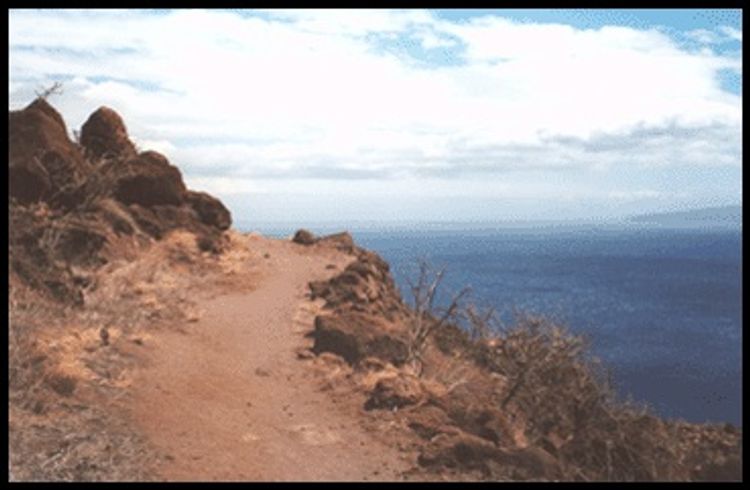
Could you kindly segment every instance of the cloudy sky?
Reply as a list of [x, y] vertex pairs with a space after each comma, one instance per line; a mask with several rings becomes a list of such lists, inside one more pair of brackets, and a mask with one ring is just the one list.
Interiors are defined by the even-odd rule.
[[9, 17], [10, 63], [9, 108], [20, 109], [33, 99], [35, 89], [62, 80], [65, 92], [50, 99], [72, 128], [79, 128], [90, 112], [105, 104], [120, 112], [139, 148], [159, 150], [181, 169], [189, 186], [216, 194], [230, 206], [237, 222], [470, 221], [545, 219], [609, 219], [633, 213], [741, 203], [741, 134], [742, 18], [739, 10], [616, 10], [285, 11], [59, 11], [11, 10]]

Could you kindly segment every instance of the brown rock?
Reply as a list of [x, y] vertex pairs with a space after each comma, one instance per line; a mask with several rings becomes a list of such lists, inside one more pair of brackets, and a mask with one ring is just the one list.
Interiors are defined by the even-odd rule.
[[57, 123], [60, 128], [67, 134], [67, 129], [64, 121], [61, 115], [58, 111], [51, 106], [44, 98], [38, 97], [25, 109], [30, 110], [34, 110], [39, 111], [43, 113], [48, 117]]
[[350, 308], [384, 318], [390, 322], [395, 322], [404, 318], [407, 312], [395, 283], [389, 272], [388, 264], [375, 253], [367, 252], [358, 254], [358, 259], [351, 263], [340, 274], [325, 282], [314, 282], [310, 284], [312, 299], [320, 297], [326, 300], [326, 307], [331, 309], [339, 307]]
[[23, 204], [47, 199], [61, 188], [78, 182], [87, 172], [87, 167], [78, 149], [69, 139], [62, 117], [44, 100], [38, 99], [24, 109], [9, 112], [9, 163], [10, 195]]
[[304, 229], [299, 229], [291, 240], [295, 243], [303, 245], [310, 245], [314, 244], [317, 240], [313, 233], [309, 231]]
[[341, 356], [350, 364], [357, 364], [367, 356], [376, 357], [400, 366], [405, 362], [408, 351], [405, 342], [397, 335], [389, 331], [383, 324], [382, 319], [353, 312], [347, 312], [336, 316], [326, 315], [317, 316], [315, 320], [315, 328], [313, 332], [314, 343], [313, 350], [316, 354], [323, 352], [332, 352]]
[[178, 169], [170, 164], [165, 157], [155, 152], [136, 153], [119, 115], [104, 107], [92, 115], [84, 126], [82, 140], [88, 155], [93, 158], [106, 157], [94, 165], [83, 157], [81, 147], [70, 140], [62, 116], [43, 99], [38, 99], [23, 110], [9, 112], [10, 241], [9, 246], [10, 277], [53, 299], [72, 305], [83, 305], [82, 288], [87, 287], [91, 276], [87, 273], [71, 273], [71, 266], [94, 268], [121, 254], [129, 257], [132, 252], [126, 242], [114, 240], [117, 235], [134, 235], [138, 240], [132, 245], [148, 243], [143, 234], [159, 239], [173, 229], [183, 229], [194, 233], [204, 249], [219, 254], [227, 242], [226, 235], [220, 233], [231, 225], [231, 214], [219, 201], [207, 194], [187, 191]]
[[126, 162], [122, 171], [115, 184], [114, 197], [127, 204], [137, 204], [148, 207], [156, 205], [179, 205], [183, 203], [187, 191], [180, 172], [176, 167], [172, 166], [164, 156], [154, 151], [148, 151], [142, 153]]
[[107, 107], [101, 107], [90, 116], [81, 128], [80, 142], [91, 158], [114, 157], [130, 158], [136, 155], [136, 148], [129, 139], [125, 125], [121, 117], [113, 110]]
[[424, 398], [424, 391], [418, 378], [414, 376], [403, 373], [399, 373], [397, 376], [385, 378], [378, 381], [364, 406], [365, 410], [382, 409], [393, 409], [416, 404]]
[[188, 203], [196, 212], [199, 218], [204, 224], [223, 230], [229, 229], [232, 223], [231, 214], [221, 201], [206, 193], [202, 192], [188, 191], [186, 195], [186, 199]]
[[163, 227], [168, 230], [178, 228], [182, 228], [197, 232], [215, 232], [216, 230], [205, 225], [200, 221], [194, 209], [186, 205], [168, 205], [158, 204], [160, 205], [154, 205], [149, 208], [153, 212], [157, 219], [161, 222]]
[[39, 201], [43, 196], [48, 195], [51, 189], [51, 184], [48, 172], [37, 159], [30, 159], [26, 160], [12, 160], [9, 169], [9, 186], [10, 196], [15, 199], [24, 204]]

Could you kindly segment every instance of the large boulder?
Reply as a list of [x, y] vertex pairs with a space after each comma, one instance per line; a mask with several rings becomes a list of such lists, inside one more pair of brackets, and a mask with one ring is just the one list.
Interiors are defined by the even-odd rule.
[[303, 245], [311, 245], [317, 242], [315, 235], [311, 232], [304, 229], [299, 229], [292, 238], [292, 242]]
[[180, 172], [176, 167], [170, 164], [166, 157], [157, 152], [151, 151], [146, 151], [129, 160], [125, 163], [114, 185], [114, 197], [125, 204], [136, 204], [148, 207], [156, 205], [179, 205], [183, 203], [187, 191]]
[[69, 139], [64, 122], [60, 114], [43, 99], [38, 99], [22, 110], [9, 112], [9, 162], [10, 196], [23, 204], [47, 199], [61, 189], [79, 182], [87, 172], [88, 167], [76, 145]]
[[135, 156], [136, 152], [135, 146], [130, 140], [123, 120], [115, 111], [107, 107], [102, 107], [93, 113], [89, 117], [82, 127], [80, 135], [80, 143], [85, 149], [90, 158], [115, 157], [129, 158]]
[[330, 352], [341, 356], [350, 364], [355, 365], [368, 356], [379, 358], [396, 365], [402, 365], [407, 358], [408, 350], [406, 343], [397, 332], [390, 331], [387, 325], [380, 318], [361, 314], [354, 312], [347, 312], [336, 315], [321, 315], [316, 317], [315, 322], [313, 351], [317, 354], [324, 352]]
[[194, 209], [201, 221], [205, 224], [220, 230], [227, 230], [231, 225], [232, 220], [230, 211], [225, 207], [221, 201], [206, 193], [202, 192], [188, 191], [186, 195], [186, 199], [189, 205]]

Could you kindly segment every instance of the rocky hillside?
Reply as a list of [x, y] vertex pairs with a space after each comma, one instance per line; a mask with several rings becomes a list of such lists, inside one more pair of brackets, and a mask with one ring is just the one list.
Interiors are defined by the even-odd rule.
[[[442, 324], [427, 341], [422, 358], [422, 372], [407, 363], [413, 342], [417, 312], [406, 306], [389, 272], [389, 265], [376, 254], [355, 246], [347, 234], [334, 237], [354, 259], [342, 272], [328, 281], [310, 283], [311, 297], [325, 300], [323, 312], [315, 318], [313, 353], [336, 353], [352, 368], [346, 377], [339, 379], [339, 397], [350, 391], [362, 393], [361, 408], [373, 420], [385, 418], [407, 430], [420, 472], [426, 472], [428, 479], [595, 481], [721, 481], [741, 479], [741, 430], [730, 425], [695, 424], [660, 419], [646, 408], [619, 400], [608, 384], [605, 370], [585, 357], [585, 343], [544, 317], [521, 316], [515, 325], [489, 333], [486, 318], [470, 307], [465, 312], [473, 325], [485, 328], [470, 336], [471, 325]], [[300, 244], [325, 244], [332, 236], [317, 240], [308, 233], [297, 233]], [[423, 321], [438, 322], [437, 306]]]
[[58, 301], [81, 306], [83, 299], [81, 288], [86, 285], [90, 271], [114, 259], [133, 256], [143, 246], [162, 238], [171, 230], [182, 229], [195, 233], [202, 249], [220, 252], [222, 247], [222, 233], [231, 226], [231, 214], [220, 201], [205, 193], [187, 190], [179, 170], [165, 156], [153, 151], [139, 152], [131, 141], [121, 117], [111, 109], [103, 107], [92, 113], [80, 130], [80, 142], [71, 141], [64, 121], [60, 114], [41, 97], [24, 109], [9, 112], [9, 147], [10, 261], [13, 278]]
[[[288, 242], [232, 231], [230, 213], [216, 197], [187, 189], [178, 168], [157, 152], [137, 150], [117, 112], [101, 107], [81, 126], [79, 142], [71, 140], [62, 116], [42, 98], [9, 115], [10, 408], [11, 458], [17, 480], [288, 479], [356, 479], [606, 481], [740, 481], [742, 430], [727, 424], [695, 424], [661, 419], [642, 407], [617, 399], [607, 381], [606, 373], [587, 356], [583, 341], [547, 319], [525, 315], [514, 325], [492, 330], [489, 315], [466, 304], [442, 310], [430, 300], [422, 310], [406, 303], [381, 256], [357, 246], [347, 232], [319, 238], [302, 229]], [[352, 463], [340, 474], [342, 459]], [[424, 292], [439, 284], [426, 282]]]

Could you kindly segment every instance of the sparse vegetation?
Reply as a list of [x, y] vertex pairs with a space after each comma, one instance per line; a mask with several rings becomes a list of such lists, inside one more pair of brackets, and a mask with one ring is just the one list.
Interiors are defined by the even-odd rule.
[[[204, 327], [203, 309], [192, 295], [250, 291], [286, 259], [287, 248], [273, 248], [274, 263], [263, 261], [256, 237], [242, 239], [231, 227], [231, 215], [216, 198], [185, 189], [180, 177], [159, 154], [147, 155], [135, 171], [128, 198], [117, 194], [117, 172], [135, 151], [118, 116], [109, 109], [98, 111], [111, 143], [87, 154], [60, 136], [62, 118], [42, 100], [61, 89], [57, 83], [41, 92], [32, 111], [42, 111], [26, 127], [22, 111], [14, 112], [18, 150], [34, 120], [42, 121], [39, 141], [58, 140], [55, 148], [32, 148], [15, 156], [17, 178], [10, 210], [9, 391], [11, 463], [17, 480], [124, 480], [148, 478], [156, 455], [126, 419], [116, 414], [118, 400], [127, 393], [138, 357], [127, 349], [151, 345], [160, 329], [186, 333], [185, 323]], [[445, 273], [421, 262], [416, 283], [411, 284], [414, 306], [405, 304], [382, 257], [356, 246], [348, 233], [294, 240], [318, 244], [304, 250], [306, 268], [312, 256], [330, 262], [333, 252], [354, 255], [353, 262], [342, 256], [325, 270], [342, 269], [338, 276], [310, 283], [311, 297], [326, 299], [325, 312], [315, 318], [313, 353], [332, 356], [338, 374], [360, 373], [371, 413], [386, 410], [391, 423], [400, 421], [401, 438], [420, 437], [421, 461], [436, 467], [481, 472], [482, 479], [648, 480], [735, 480], [741, 472], [741, 431], [731, 426], [711, 426], [661, 420], [643, 407], [616, 398], [605, 369], [588, 355], [586, 341], [549, 318], [520, 313], [510, 326], [498, 322], [494, 310], [467, 305], [468, 287], [441, 303], [440, 287]], [[24, 194], [18, 190], [46, 183], [44, 192]], [[171, 188], [173, 199], [152, 200], [164, 188]], [[263, 311], [254, 325], [274, 326]], [[289, 301], [298, 301], [298, 286], [287, 291]], [[242, 348], [237, 358], [252, 359]], [[244, 393], [243, 378], [235, 391]], [[256, 368], [261, 377], [272, 371]]]
[[[481, 310], [473, 305], [462, 307], [459, 302], [466, 296], [466, 288], [454, 297], [447, 307], [438, 307], [434, 302], [445, 271], [430, 275], [430, 267], [421, 262], [418, 282], [412, 286], [415, 302], [415, 320], [410, 325], [413, 359], [422, 364], [425, 347], [431, 340], [444, 351], [453, 355], [430, 358], [450, 365], [450, 372], [457, 372], [457, 359], [469, 360], [483, 369], [500, 376], [500, 394], [493, 409], [524, 415], [524, 436], [530, 447], [539, 448], [558, 461], [564, 480], [593, 481], [640, 481], [738, 478], [740, 461], [725, 456], [737, 452], [739, 438], [730, 434], [722, 439], [723, 429], [706, 425], [702, 426], [704, 437], [702, 444], [686, 443], [683, 427], [690, 424], [662, 419], [650, 412], [647, 406], [619, 398], [613, 389], [609, 372], [589, 351], [589, 343], [584, 337], [571, 333], [560, 323], [538, 315], [517, 312], [513, 323], [506, 325], [499, 321], [493, 308]], [[433, 366], [432, 372], [442, 372], [440, 366]], [[535, 475], [542, 479], [554, 476]]]
[[63, 92], [63, 84], [59, 81], [54, 81], [50, 86], [46, 87], [42, 87], [35, 91], [38, 98], [45, 100], [52, 95], [61, 95]]
[[407, 361], [419, 376], [423, 370], [423, 359], [424, 351], [428, 341], [433, 337], [436, 332], [455, 322], [460, 312], [462, 299], [469, 293], [470, 288], [464, 288], [454, 296], [446, 308], [436, 305], [436, 297], [446, 270], [434, 272], [426, 262], [422, 261], [419, 265], [419, 273], [417, 283], [410, 283], [414, 304], [412, 314], [408, 320], [408, 354]]

